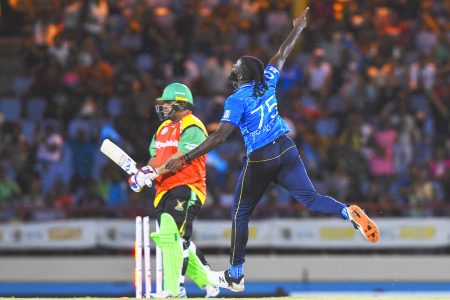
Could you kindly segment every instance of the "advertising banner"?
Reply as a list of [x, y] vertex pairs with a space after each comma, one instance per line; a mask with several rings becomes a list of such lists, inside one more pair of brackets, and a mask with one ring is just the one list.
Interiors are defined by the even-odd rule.
[[[348, 222], [342, 220], [329, 218], [306, 220], [278, 219], [256, 221], [249, 223], [249, 231], [248, 248], [303, 249], [325, 248], [330, 249], [363, 249], [376, 248], [380, 249], [407, 248], [429, 248], [446, 247], [450, 245], [450, 219], [444, 218], [388, 218], [377, 220], [380, 231], [380, 241], [375, 244], [368, 243], [356, 229]], [[92, 220], [72, 220], [17, 224], [0, 224], [0, 249], [88, 249], [93, 248], [132, 249], [135, 241], [135, 228], [133, 220]], [[229, 248], [231, 235], [231, 221], [206, 221], [200, 220], [195, 222], [192, 240], [201, 248]], [[155, 222], [151, 220], [151, 231], [154, 231]]]

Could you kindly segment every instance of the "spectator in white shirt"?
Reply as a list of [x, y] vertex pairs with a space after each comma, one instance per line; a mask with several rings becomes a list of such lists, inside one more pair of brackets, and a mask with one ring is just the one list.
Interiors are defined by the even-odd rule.
[[432, 90], [435, 84], [436, 78], [436, 65], [432, 62], [423, 57], [421, 57], [418, 62], [411, 64], [409, 68], [409, 86], [411, 90], [415, 90], [419, 88], [422, 88], [428, 91]]
[[313, 53], [313, 58], [311, 62], [307, 67], [306, 72], [307, 79], [310, 90], [318, 94], [322, 99], [328, 94], [329, 86], [332, 75], [332, 68], [330, 63], [324, 59], [325, 55], [326, 55], [325, 50], [321, 48], [316, 48]]

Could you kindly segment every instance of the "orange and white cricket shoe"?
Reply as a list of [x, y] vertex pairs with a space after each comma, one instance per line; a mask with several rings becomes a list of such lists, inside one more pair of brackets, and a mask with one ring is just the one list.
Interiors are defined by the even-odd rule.
[[359, 230], [364, 237], [369, 241], [375, 244], [379, 239], [379, 231], [378, 227], [373, 220], [370, 219], [366, 214], [359, 206], [355, 205], [350, 205], [352, 206], [347, 207], [347, 212], [350, 220], [355, 228]]

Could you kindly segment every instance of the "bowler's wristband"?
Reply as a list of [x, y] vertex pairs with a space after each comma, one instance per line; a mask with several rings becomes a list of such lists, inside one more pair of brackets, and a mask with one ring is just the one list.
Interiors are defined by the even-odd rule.
[[185, 163], [190, 163], [191, 161], [191, 159], [188, 153], [187, 153], [183, 155], [183, 159], [187, 162]]

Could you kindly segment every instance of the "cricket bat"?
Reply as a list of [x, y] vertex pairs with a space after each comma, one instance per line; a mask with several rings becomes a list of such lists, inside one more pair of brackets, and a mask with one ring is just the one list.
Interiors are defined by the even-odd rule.
[[118, 146], [108, 139], [105, 139], [101, 146], [100, 151], [108, 157], [114, 162], [121, 168], [130, 175], [137, 173], [138, 170], [136, 166], [136, 162], [125, 152]]

